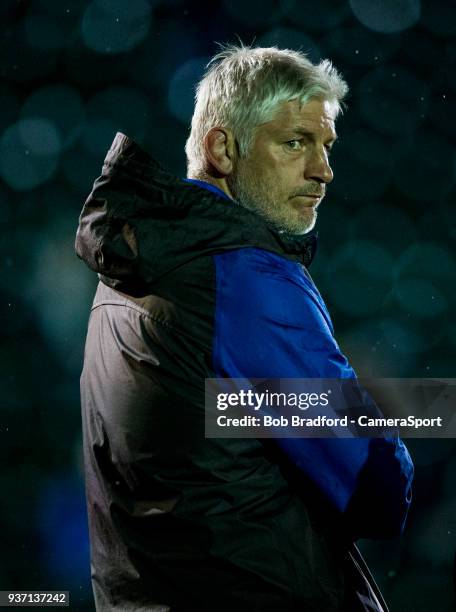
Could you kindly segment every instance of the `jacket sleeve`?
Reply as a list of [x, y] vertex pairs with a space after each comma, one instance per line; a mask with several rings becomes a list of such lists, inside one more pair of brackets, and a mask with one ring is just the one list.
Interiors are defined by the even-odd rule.
[[[217, 376], [228, 378], [316, 378], [339, 379], [357, 378], [335, 340], [331, 320], [321, 297], [312, 281], [300, 265], [270, 252], [247, 248], [214, 256], [217, 281], [214, 352], [214, 368]], [[345, 519], [355, 537], [387, 538], [401, 535], [411, 500], [411, 485], [413, 477], [413, 464], [405, 445], [397, 436], [379, 438], [276, 438], [277, 443], [288, 458], [313, 481]]]

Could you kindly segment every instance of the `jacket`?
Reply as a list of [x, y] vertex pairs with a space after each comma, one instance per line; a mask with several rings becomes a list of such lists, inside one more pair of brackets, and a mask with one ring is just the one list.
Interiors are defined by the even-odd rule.
[[209, 439], [204, 436], [204, 382], [206, 378], [345, 377], [356, 376], [336, 343], [328, 311], [307, 270], [315, 253], [316, 235], [290, 236], [274, 233], [258, 215], [205, 189], [171, 175], [129, 138], [118, 133], [82, 211], [76, 239], [76, 253], [100, 278], [89, 320], [81, 384], [84, 453], [93, 586], [97, 610], [246, 611], [288, 611], [387, 610], [384, 602], [353, 541], [358, 537], [395, 537], [401, 533], [411, 498], [412, 461], [400, 439], [311, 440]]

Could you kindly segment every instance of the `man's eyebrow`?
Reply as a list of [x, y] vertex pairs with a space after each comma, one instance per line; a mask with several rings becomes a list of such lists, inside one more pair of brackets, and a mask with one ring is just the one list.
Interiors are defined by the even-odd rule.
[[[308, 137], [308, 138], [313, 139], [315, 138], [315, 134], [312, 132], [306, 129], [299, 126], [290, 129], [290, 133], [297, 134]], [[338, 138], [339, 137], [335, 134], [330, 136], [329, 140], [333, 142], [335, 142]]]

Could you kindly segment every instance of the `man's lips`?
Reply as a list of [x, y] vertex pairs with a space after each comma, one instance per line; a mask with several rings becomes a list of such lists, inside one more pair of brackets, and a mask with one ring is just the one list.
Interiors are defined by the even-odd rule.
[[314, 203], [316, 203], [320, 201], [323, 197], [323, 195], [313, 194], [298, 194], [292, 197], [302, 198], [306, 198]]

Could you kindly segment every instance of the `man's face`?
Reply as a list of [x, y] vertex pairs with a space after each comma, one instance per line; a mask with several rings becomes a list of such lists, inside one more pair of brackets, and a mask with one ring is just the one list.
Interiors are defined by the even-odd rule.
[[298, 100], [281, 103], [272, 121], [262, 124], [256, 128], [253, 144], [246, 158], [238, 159], [233, 174], [229, 176], [228, 183], [233, 196], [244, 206], [260, 214], [272, 226], [278, 230], [296, 234], [306, 233], [314, 227], [317, 216], [317, 209], [325, 193], [326, 184], [332, 180], [333, 174], [328, 159], [329, 152], [336, 138], [334, 123], [335, 119], [334, 105], [327, 101], [315, 99], [301, 106]]

